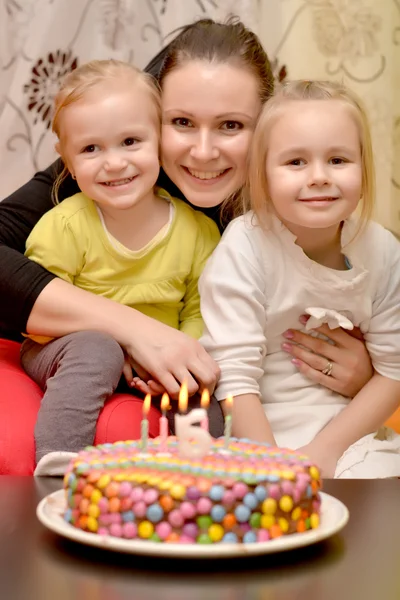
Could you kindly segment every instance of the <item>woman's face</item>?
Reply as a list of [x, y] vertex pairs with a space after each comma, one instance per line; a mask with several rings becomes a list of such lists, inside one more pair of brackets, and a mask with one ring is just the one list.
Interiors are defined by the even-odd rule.
[[162, 84], [162, 127], [161, 162], [166, 173], [182, 192], [189, 202], [196, 206], [203, 207], [216, 206], [243, 185], [246, 174], [246, 162], [248, 151], [256, 121], [261, 108], [257, 77], [242, 66], [200, 61], [191, 61], [168, 74]]

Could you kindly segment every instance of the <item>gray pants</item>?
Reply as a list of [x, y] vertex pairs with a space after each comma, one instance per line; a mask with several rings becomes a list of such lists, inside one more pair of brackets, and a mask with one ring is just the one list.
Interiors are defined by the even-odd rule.
[[54, 451], [68, 451], [75, 452], [93, 443], [98, 416], [105, 402], [114, 391], [121, 377], [124, 361], [124, 354], [119, 344], [109, 335], [98, 332], [85, 331], [66, 335], [43, 346], [29, 339], [24, 342], [21, 349], [21, 364], [29, 376], [43, 389], [44, 393], [35, 428], [36, 456], [37, 463], [44, 455]]
[[[35, 428], [36, 458], [37, 463], [47, 453], [57, 451], [76, 452], [93, 443], [97, 421], [105, 402], [118, 387], [118, 391], [142, 396], [139, 392], [128, 387], [121, 377], [124, 360], [123, 352], [119, 344], [110, 336], [99, 332], [82, 331], [56, 339], [46, 345], [41, 345], [29, 339], [24, 342], [21, 349], [21, 364], [29, 376], [40, 386], [44, 393]], [[220, 403], [212, 396], [208, 413], [210, 434], [216, 437], [222, 436], [224, 423]], [[167, 413], [171, 432], [174, 433], [174, 415], [178, 409], [178, 402], [171, 399], [171, 410]], [[200, 406], [200, 397], [198, 394], [189, 399], [189, 410]], [[159, 407], [160, 398], [153, 398], [152, 405]]]

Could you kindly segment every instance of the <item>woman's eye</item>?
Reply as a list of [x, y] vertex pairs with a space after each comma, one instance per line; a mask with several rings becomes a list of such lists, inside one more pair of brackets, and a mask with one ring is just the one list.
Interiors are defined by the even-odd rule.
[[345, 159], [339, 157], [335, 157], [331, 159], [331, 163], [334, 165], [338, 165], [342, 164], [346, 162]]
[[136, 138], [132, 137], [128, 137], [123, 141], [123, 145], [126, 146], [131, 146], [139, 142], [140, 141]]
[[238, 131], [242, 129], [243, 128], [243, 124], [237, 121], [226, 121], [222, 124], [221, 128], [226, 130], [229, 131]]
[[286, 164], [293, 166], [300, 166], [304, 165], [305, 161], [302, 159], [299, 158], [291, 160]]
[[187, 127], [192, 127], [192, 124], [189, 119], [185, 118], [175, 118], [173, 119], [172, 120], [172, 124], [177, 126], [180, 127], [186, 128]]

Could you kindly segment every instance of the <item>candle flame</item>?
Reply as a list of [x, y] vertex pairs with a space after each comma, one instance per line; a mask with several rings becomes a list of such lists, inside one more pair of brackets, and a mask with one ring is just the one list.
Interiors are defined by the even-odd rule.
[[208, 389], [205, 388], [202, 393], [201, 398], [201, 407], [205, 409], [207, 409], [210, 403], [210, 395]]
[[145, 397], [143, 404], [143, 415], [146, 416], [148, 415], [150, 409], [151, 403], [151, 395], [149, 394], [148, 393]]
[[187, 383], [183, 382], [180, 389], [179, 396], [178, 404], [179, 410], [182, 413], [187, 411], [188, 403], [188, 392]]
[[163, 413], [167, 411], [169, 408], [169, 397], [167, 393], [165, 393], [162, 395], [161, 404], [161, 409]]
[[230, 411], [232, 410], [233, 402], [233, 397], [232, 395], [228, 395], [226, 398], [225, 403], [226, 408], [229, 412]]

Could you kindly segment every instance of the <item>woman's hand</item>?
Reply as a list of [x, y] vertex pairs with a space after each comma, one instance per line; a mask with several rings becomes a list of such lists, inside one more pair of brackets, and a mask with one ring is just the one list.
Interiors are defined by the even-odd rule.
[[[207, 353], [199, 342], [185, 334], [130, 307], [83, 290], [61, 279], [55, 278], [40, 293], [30, 314], [27, 325], [27, 333], [57, 337], [78, 331], [102, 331], [112, 336], [122, 347], [129, 356], [132, 367], [143, 380], [147, 377], [162, 386], [172, 398], [177, 398], [181, 383], [186, 382], [190, 396], [206, 388], [212, 393], [219, 377], [220, 371], [218, 365]], [[145, 377], [140, 372], [141, 367]]]
[[[165, 390], [173, 398], [178, 398], [180, 387], [183, 382], [187, 383], [189, 396], [206, 388], [212, 393], [215, 387], [221, 371], [215, 361], [211, 358], [198, 341], [179, 331], [152, 319], [145, 317], [147, 324], [142, 330], [132, 337], [130, 341], [122, 344], [125, 350], [130, 357], [130, 361], [138, 375], [149, 387], [150, 393], [161, 393]], [[138, 388], [147, 393], [142, 386]]]
[[98, 295], [90, 293], [60, 279], [56, 278], [45, 287], [37, 299], [27, 323], [27, 333], [58, 337], [77, 331], [101, 331], [110, 335], [120, 344], [130, 358], [130, 363], [141, 379], [149, 384], [149, 379], [161, 385], [171, 397], [177, 398], [181, 383], [186, 382], [190, 396], [206, 387], [212, 394], [220, 373], [219, 367], [198, 341], [181, 332], [153, 319], [134, 309]]
[[[329, 338], [334, 344], [296, 330], [289, 330], [283, 335], [286, 339], [281, 348], [292, 356], [292, 363], [297, 367], [299, 371], [312, 381], [344, 396], [353, 398], [371, 378], [374, 372], [368, 352], [362, 340], [362, 335], [357, 328], [349, 334], [340, 328], [331, 330], [326, 324], [314, 330]], [[324, 374], [323, 370], [329, 371], [330, 363], [332, 364], [330, 375]], [[300, 320], [303, 324], [308, 320], [304, 315]]]

